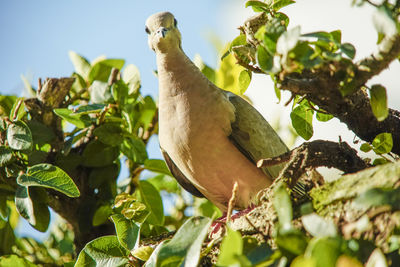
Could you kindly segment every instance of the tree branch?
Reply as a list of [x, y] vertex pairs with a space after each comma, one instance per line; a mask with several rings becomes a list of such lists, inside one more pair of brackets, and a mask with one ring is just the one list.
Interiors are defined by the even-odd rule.
[[290, 177], [290, 184], [294, 185], [301, 176], [307, 171], [317, 167], [323, 167], [335, 168], [343, 171], [346, 173], [354, 173], [370, 166], [357, 155], [357, 151], [352, 148], [345, 142], [338, 143], [324, 140], [317, 140], [310, 142], [306, 142], [294, 149], [279, 156], [260, 160], [257, 164], [258, 168], [276, 165], [285, 162], [289, 162], [280, 173], [280, 177]]

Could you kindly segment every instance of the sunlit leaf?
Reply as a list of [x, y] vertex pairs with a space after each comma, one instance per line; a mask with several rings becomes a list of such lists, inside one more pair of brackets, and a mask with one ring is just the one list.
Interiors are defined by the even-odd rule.
[[300, 32], [301, 28], [298, 26], [294, 28], [285, 32], [280, 36], [277, 42], [277, 47], [276, 49], [279, 54], [284, 55], [284, 56], [288, 54], [290, 50], [292, 50], [296, 45], [297, 44], [300, 37]]
[[146, 159], [144, 163], [144, 168], [151, 171], [161, 173], [166, 174], [171, 176], [171, 174], [165, 162], [165, 161], [158, 159]]
[[252, 76], [252, 74], [251, 72], [247, 70], [244, 70], [240, 72], [239, 77], [239, 88], [240, 94], [243, 94], [247, 89], [250, 84]]
[[77, 187], [71, 178], [63, 170], [56, 166], [46, 163], [38, 164], [28, 168], [26, 174], [21, 174], [17, 179], [18, 184], [25, 186], [37, 186], [49, 188], [56, 190], [70, 197], [79, 197], [80, 193]]
[[50, 213], [48, 208], [46, 204], [42, 201], [40, 197], [39, 198], [33, 194], [34, 189], [28, 187], [22, 186], [18, 186], [15, 195], [15, 204], [19, 214], [24, 218], [36, 229], [41, 232], [45, 232], [47, 230], [50, 220]]
[[22, 121], [17, 121], [8, 126], [7, 133], [7, 140], [10, 147], [11, 148], [15, 150], [31, 150], [32, 148], [33, 143], [32, 136], [31, 132], [28, 126]]
[[337, 232], [335, 224], [330, 220], [325, 219], [321, 217], [315, 213], [313, 213], [306, 215], [302, 216], [302, 222], [304, 227], [307, 231], [309, 233], [313, 236], [315, 237], [336, 236]]
[[373, 85], [369, 91], [370, 97], [370, 103], [373, 114], [374, 114], [378, 121], [382, 121], [385, 120], [389, 113], [386, 89], [384, 86], [380, 85]]
[[376, 136], [373, 141], [372, 144], [374, 152], [378, 154], [383, 154], [388, 153], [392, 150], [393, 144], [393, 139], [391, 133], [381, 133]]
[[92, 120], [90, 118], [87, 114], [82, 114], [76, 113], [72, 110], [65, 108], [60, 108], [58, 109], [54, 109], [53, 112], [60, 117], [79, 128], [85, 128], [91, 125], [92, 124]]
[[312, 123], [313, 117], [313, 110], [303, 105], [299, 105], [292, 111], [290, 115], [293, 128], [295, 129], [298, 134], [306, 140], [308, 140], [312, 137], [313, 133], [313, 127]]
[[287, 230], [292, 228], [292, 207], [290, 198], [288, 193], [284, 185], [283, 184], [281, 185], [275, 189], [274, 195], [273, 204], [278, 216], [280, 228], [283, 230]]
[[146, 204], [146, 206], [151, 213], [149, 215], [147, 220], [150, 224], [159, 225], [163, 225], [164, 223], [164, 213], [162, 201], [160, 194], [156, 188], [150, 183], [146, 181], [141, 181], [140, 180], [139, 185], [140, 194], [142, 202]]
[[89, 78], [88, 77], [91, 66], [88, 60], [80, 55], [73, 51], [69, 51], [69, 57], [74, 66], [75, 70], [75, 72], [82, 76], [85, 79]]
[[221, 244], [220, 251], [220, 255], [219, 255], [217, 264], [223, 266], [229, 266], [233, 264], [237, 264], [238, 262], [236, 258], [238, 256], [242, 254], [243, 246], [243, 242], [241, 234], [237, 231], [235, 231], [227, 227], [227, 233], [223, 240]]
[[268, 53], [264, 47], [260, 45], [260, 46], [257, 47], [257, 54], [256, 52], [257, 63], [261, 69], [265, 71], [265, 72], [269, 72], [272, 70], [273, 66], [273, 59], [272, 55]]
[[183, 267], [197, 266], [198, 262], [200, 258], [200, 254], [203, 242], [207, 235], [208, 229], [212, 221], [210, 218], [200, 217], [192, 217], [184, 223], [179, 229], [173, 238], [168, 243], [164, 243], [153, 252], [156, 265], [145, 265], [148, 266], [185, 266]]
[[120, 70], [121, 70], [126, 61], [122, 59], [104, 59], [98, 61], [93, 64], [90, 70], [88, 77], [89, 81], [92, 82], [96, 80], [103, 82], [107, 82], [112, 69], [112, 68], [116, 68]]
[[3, 167], [9, 164], [13, 161], [13, 153], [12, 149], [11, 149], [7, 146], [0, 146], [0, 167]]
[[39, 266], [32, 263], [26, 259], [24, 258], [22, 258], [16, 255], [4, 255], [0, 257], [0, 266], [5, 267], [32, 267]]
[[122, 246], [130, 251], [134, 249], [137, 244], [138, 246], [140, 225], [139, 225], [131, 220], [126, 219], [123, 215], [117, 214], [111, 216], [111, 218], [115, 226], [117, 236], [118, 240]]
[[128, 262], [129, 249], [127, 250], [121, 246], [116, 236], [102, 236], [86, 244], [80, 253], [76, 262], [75, 267], [94, 266], [114, 266], [112, 267], [125, 266]]
[[341, 249], [343, 242], [342, 238], [336, 237], [322, 237], [320, 238], [315, 238], [311, 240], [305, 252], [305, 257], [314, 259], [317, 266], [332, 267], [336, 267], [336, 262], [341, 253]]

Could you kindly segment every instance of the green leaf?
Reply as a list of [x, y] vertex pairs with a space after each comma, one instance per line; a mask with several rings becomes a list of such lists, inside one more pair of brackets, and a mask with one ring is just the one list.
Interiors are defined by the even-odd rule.
[[384, 158], [376, 158], [372, 163], [372, 165], [376, 166], [379, 165], [385, 164], [391, 162]]
[[53, 112], [60, 117], [79, 128], [85, 128], [91, 125], [92, 124], [92, 120], [90, 118], [87, 114], [82, 114], [76, 113], [73, 111], [69, 109], [65, 108], [61, 108], [57, 109], [53, 109]]
[[300, 136], [306, 140], [308, 140], [312, 137], [313, 133], [313, 127], [312, 123], [313, 117], [313, 111], [312, 109], [308, 107], [303, 105], [299, 105], [292, 111], [290, 115], [293, 127]]
[[175, 178], [172, 177], [172, 175], [163, 175], [161, 174], [154, 177], [147, 179], [147, 181], [153, 184], [159, 191], [164, 190], [167, 192], [172, 193], [179, 193], [180, 188]]
[[237, 257], [237, 256], [242, 255], [243, 247], [243, 242], [241, 234], [237, 231], [232, 230], [231, 228], [227, 227], [227, 234], [224, 238], [221, 244], [220, 251], [220, 255], [219, 255], [217, 264], [221, 266], [229, 266], [234, 264], [238, 264]]
[[17, 97], [13, 95], [9, 96], [5, 95], [0, 95], [0, 115], [3, 116], [9, 116], [9, 115], [14, 104], [17, 98]]
[[160, 173], [172, 176], [164, 160], [156, 159], [146, 159], [144, 163], [144, 168], [151, 171]]
[[279, 250], [283, 252], [283, 254], [290, 256], [303, 254], [307, 247], [307, 240], [304, 234], [298, 230], [291, 228], [293, 229], [278, 232], [278, 236], [276, 238], [276, 243], [279, 248]]
[[141, 246], [133, 251], [132, 254], [134, 257], [139, 259], [143, 261], [148, 261], [148, 260], [153, 252], [155, 250], [150, 246]]
[[75, 267], [94, 266], [111, 266], [115, 267], [120, 266], [126, 266], [128, 263], [128, 259], [129, 251], [122, 247], [119, 242], [116, 236], [102, 236], [86, 244], [82, 251], [81, 251], [75, 264]]
[[13, 162], [14, 158], [13, 157], [13, 152], [10, 147], [4, 146], [0, 146], [0, 167], [3, 167]]
[[263, 11], [268, 12], [270, 10], [270, 6], [267, 4], [261, 1], [247, 1], [245, 5], [246, 8], [250, 6], [252, 7], [255, 12], [259, 12]]
[[354, 59], [356, 53], [356, 49], [355, 48], [352, 44], [348, 43], [343, 43], [345, 44], [341, 44], [340, 47], [341, 51], [351, 59]]
[[70, 197], [79, 197], [80, 193], [77, 187], [71, 178], [61, 169], [56, 166], [47, 163], [43, 163], [29, 167], [26, 173], [21, 175], [17, 178], [17, 183], [23, 186], [37, 186], [49, 188], [56, 190]]
[[385, 120], [389, 113], [386, 88], [384, 86], [380, 85], [373, 85], [369, 91], [370, 97], [370, 103], [373, 114], [374, 114], [378, 121], [382, 121]]
[[337, 30], [330, 32], [330, 34], [332, 38], [335, 43], [340, 44], [341, 42], [341, 35], [342, 35], [340, 30]]
[[191, 217], [181, 226], [173, 238], [168, 243], [164, 243], [154, 251], [152, 257], [154, 261], [153, 264], [156, 262], [156, 265], [146, 265], [147, 266], [185, 266], [183, 267], [197, 266], [200, 258], [200, 254], [203, 242], [207, 235], [209, 227], [212, 221], [210, 218], [200, 217]]
[[147, 209], [146, 205], [138, 201], [133, 201], [126, 207], [121, 212], [125, 218], [141, 224], [147, 219], [150, 213], [151, 212]]
[[378, 248], [376, 248], [371, 254], [366, 264], [364, 265], [367, 267], [375, 267], [379, 266], [380, 267], [387, 267], [388, 265], [385, 256], [382, 251]]
[[119, 151], [118, 147], [108, 146], [97, 140], [94, 140], [87, 145], [83, 152], [83, 160], [82, 165], [90, 167], [100, 167], [110, 165], [117, 159], [119, 155]]
[[134, 136], [132, 136], [128, 138], [125, 138], [123, 142], [120, 146], [120, 149], [123, 154], [128, 158], [136, 163], [143, 164], [146, 159], [148, 158], [147, 153], [146, 147], [142, 140]]
[[139, 187], [141, 199], [142, 202], [146, 204], [147, 209], [151, 212], [148, 217], [147, 220], [150, 224], [157, 225], [163, 225], [164, 223], [164, 213], [162, 201], [160, 194], [156, 188], [150, 183], [146, 181], [139, 181]]
[[325, 219], [315, 213], [311, 213], [311, 214], [304, 215], [301, 219], [304, 227], [308, 233], [315, 237], [336, 236], [337, 232], [336, 227], [333, 221]]
[[28, 126], [22, 121], [17, 121], [11, 124], [10, 124], [7, 130], [7, 140], [10, 147], [11, 148], [15, 150], [31, 150], [32, 148], [33, 141], [31, 132]]
[[274, 252], [273, 251], [266, 243], [263, 243], [259, 244], [259, 242], [256, 238], [245, 236], [247, 237], [243, 237], [243, 253], [248, 259], [251, 263], [252, 266], [259, 266], [256, 264], [260, 264], [270, 259]]
[[318, 121], [325, 122], [331, 120], [333, 117], [333, 115], [324, 113], [322, 112], [316, 112], [316, 117]]
[[125, 83], [128, 84], [129, 88], [129, 89], [128, 93], [131, 94], [135, 92], [140, 88], [141, 80], [140, 73], [138, 69], [135, 65], [131, 64], [130, 64], [126, 66], [122, 74], [122, 78]]
[[267, 52], [267, 50], [261, 45], [257, 47], [256, 57], [257, 61], [257, 63], [262, 70], [266, 72], [268, 72], [272, 71], [273, 65], [273, 56]]
[[[0, 220], [7, 221], [10, 213], [10, 209], [8, 208], [7, 201], [7, 196], [5, 195], [0, 195]], [[0, 229], [2, 228], [1, 226]]]
[[292, 207], [290, 198], [288, 193], [284, 185], [282, 183], [280, 186], [275, 189], [274, 195], [273, 204], [278, 216], [279, 221], [280, 229], [284, 231], [288, 230], [292, 228]]
[[111, 214], [112, 216], [113, 211], [109, 204], [105, 204], [107, 205], [100, 206], [95, 212], [92, 219], [92, 225], [94, 226], [98, 226], [103, 224], [107, 222]]
[[389, 153], [392, 149], [393, 145], [393, 141], [391, 133], [381, 133], [376, 136], [373, 141], [372, 144], [374, 152], [378, 154], [382, 154]]
[[368, 143], [364, 143], [360, 146], [360, 150], [364, 152], [368, 152], [372, 150], [374, 148]]
[[392, 206], [395, 210], [400, 208], [400, 188], [395, 189], [389, 188], [372, 188], [361, 194], [354, 200], [354, 204], [360, 207], [364, 207], [366, 209], [379, 206], [388, 205]]
[[74, 111], [74, 114], [81, 115], [97, 113], [99, 113], [104, 110], [104, 108], [107, 106], [104, 104], [88, 104], [90, 105], [85, 105], [81, 106]]
[[112, 146], [116, 146], [120, 145], [123, 141], [124, 139], [123, 135], [123, 131], [119, 124], [115, 123], [105, 123], [96, 128], [93, 132], [94, 135], [97, 136], [100, 141], [105, 144]]
[[27, 122], [27, 124], [31, 131], [34, 143], [42, 145], [48, 143], [50, 143], [55, 140], [56, 137], [52, 129], [44, 124], [36, 120], [31, 120]]
[[89, 72], [91, 68], [91, 66], [88, 60], [80, 55], [73, 51], [69, 51], [69, 57], [74, 66], [75, 70], [75, 72], [82, 76], [85, 80], [88, 78]]
[[0, 266], [5, 267], [34, 267], [38, 266], [25, 259], [26, 258], [22, 258], [16, 255], [6, 255], [0, 257]]
[[[10, 112], [10, 116], [8, 116], [14, 120], [21, 120], [24, 116], [26, 113], [25, 109], [24, 98], [22, 97], [18, 97], [20, 98], [17, 98]], [[18, 107], [18, 111], [17, 109]]]
[[96, 80], [95, 79], [89, 88], [90, 96], [90, 101], [93, 103], [98, 104], [111, 103], [113, 99], [111, 88], [108, 84], [107, 82], [104, 82]]
[[239, 90], [240, 94], [244, 94], [244, 93], [247, 89], [250, 84], [252, 76], [252, 74], [251, 72], [247, 70], [244, 70], [240, 72], [239, 77]]
[[338, 258], [341, 254], [341, 247], [343, 242], [341, 238], [337, 237], [336, 238], [332, 237], [324, 237], [320, 238], [315, 238], [311, 240], [306, 250], [305, 255], [306, 258], [312, 258], [316, 261], [316, 266], [332, 267], [336, 267], [336, 262]]
[[274, 1], [271, 7], [272, 7], [273, 10], [277, 11], [282, 8], [291, 4], [295, 3], [295, 1], [289, 0], [276, 0], [278, 1]]
[[50, 220], [50, 214], [49, 210], [47, 206], [41, 199], [41, 197], [35, 196], [33, 193], [35, 189], [23, 186], [18, 186], [15, 193], [15, 202], [16, 208], [19, 214], [24, 218], [36, 229], [41, 232], [45, 232], [47, 230]]
[[126, 61], [122, 59], [105, 59], [95, 63], [91, 68], [88, 76], [89, 82], [94, 82], [92, 81], [96, 80], [104, 82], [107, 82], [112, 69], [112, 68], [116, 68], [120, 70], [121, 70]]
[[118, 164], [112, 164], [107, 166], [95, 168], [92, 169], [89, 176], [89, 187], [92, 188], [99, 188], [104, 182], [109, 181], [116, 181], [118, 177], [120, 170], [120, 168]]
[[122, 246], [128, 250], [132, 250], [138, 245], [139, 237], [140, 225], [136, 223], [131, 220], [127, 220], [123, 215], [119, 214], [116, 214], [111, 216], [111, 218], [115, 226], [117, 237], [119, 242]]
[[301, 29], [300, 26], [297, 26], [283, 33], [278, 39], [276, 49], [279, 54], [285, 56], [294, 48], [295, 48], [298, 42], [300, 37], [300, 33]]
[[238, 36], [232, 41], [230, 45], [230, 49], [235, 46], [246, 45], [247, 43], [246, 39], [246, 35], [245, 34], [241, 34]]

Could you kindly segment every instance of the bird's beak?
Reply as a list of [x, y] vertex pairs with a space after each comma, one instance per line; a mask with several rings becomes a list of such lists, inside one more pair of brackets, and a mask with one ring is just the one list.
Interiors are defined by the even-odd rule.
[[160, 38], [164, 38], [166, 35], [168, 31], [168, 29], [163, 27], [161, 27], [156, 31], [156, 35], [160, 37]]

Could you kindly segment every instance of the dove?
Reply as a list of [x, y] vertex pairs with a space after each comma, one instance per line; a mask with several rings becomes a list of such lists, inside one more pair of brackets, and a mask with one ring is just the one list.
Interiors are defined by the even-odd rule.
[[180, 32], [174, 15], [169, 12], [160, 12], [149, 17], [146, 22], [146, 29], [149, 47], [155, 52], [156, 57], [159, 85], [159, 143], [163, 156], [170, 171], [182, 187], [195, 196], [206, 198], [216, 205], [221, 211], [226, 212], [234, 184], [238, 183], [238, 188], [234, 208], [239, 210], [245, 209], [257, 201], [257, 192], [271, 185], [284, 165], [282, 164], [261, 169], [256, 166], [258, 160], [280, 155], [288, 151], [287, 147], [269, 124], [255, 108], [241, 97], [217, 87], [207, 79], [183, 51]]

